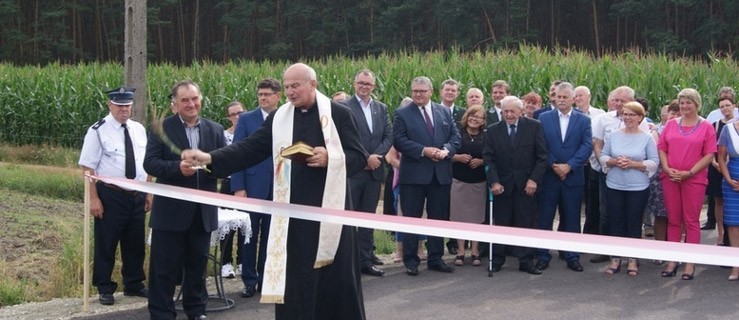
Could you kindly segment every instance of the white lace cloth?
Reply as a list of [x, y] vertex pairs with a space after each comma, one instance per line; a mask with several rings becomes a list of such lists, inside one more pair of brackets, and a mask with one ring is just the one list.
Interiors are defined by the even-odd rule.
[[220, 240], [224, 240], [227, 235], [232, 231], [240, 229], [243, 236], [245, 236], [245, 243], [248, 243], [252, 232], [252, 231], [249, 213], [230, 209], [218, 208], [218, 229], [213, 231], [211, 234], [211, 246], [216, 246]]
[[[215, 246], [219, 244], [219, 241], [224, 239], [231, 231], [240, 229], [242, 234], [245, 236], [245, 243], [249, 243], [250, 237], [252, 233], [250, 218], [249, 214], [247, 212], [230, 209], [218, 208], [218, 228], [211, 233], [211, 240], [210, 245]], [[150, 245], [151, 241], [152, 231], [149, 227], [149, 234], [147, 238], [147, 244]]]

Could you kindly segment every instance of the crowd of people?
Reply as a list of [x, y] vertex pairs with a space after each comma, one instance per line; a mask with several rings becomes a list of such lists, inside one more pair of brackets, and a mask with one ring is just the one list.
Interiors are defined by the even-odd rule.
[[[134, 89], [120, 88], [109, 92], [109, 115], [89, 128], [79, 163], [87, 171], [106, 176], [143, 180], [185, 187], [273, 201], [376, 213], [384, 185], [382, 213], [416, 218], [642, 239], [646, 229], [657, 240], [700, 244], [700, 214], [706, 194], [712, 202], [709, 213], [718, 229], [718, 245], [739, 246], [739, 130], [733, 90], [721, 89], [717, 115], [701, 118], [702, 97], [695, 89], [683, 89], [673, 101], [661, 108], [659, 124], [647, 117], [649, 104], [626, 85], [611, 90], [604, 110], [592, 105], [590, 89], [560, 80], [550, 83], [547, 105], [536, 91], [515, 97], [506, 80], [493, 81], [489, 105], [479, 87], [466, 89], [464, 108], [457, 104], [463, 85], [449, 78], [439, 85], [440, 103], [433, 102], [434, 83], [422, 75], [409, 81], [409, 95], [391, 116], [387, 105], [375, 99], [376, 75], [369, 69], [358, 70], [353, 80], [354, 94], [339, 92], [329, 97], [319, 91], [316, 71], [304, 64], [294, 64], [284, 72], [282, 82], [268, 77], [257, 83], [258, 107], [249, 112], [239, 101], [227, 105], [224, 112], [231, 125], [228, 129], [200, 116], [202, 96], [198, 84], [187, 79], [176, 83], [171, 91], [173, 113], [147, 134], [142, 126], [129, 118]], [[111, 281], [117, 243], [121, 244], [125, 295], [147, 297], [151, 319], [173, 319], [177, 316], [172, 299], [176, 285], [182, 283], [183, 307], [189, 319], [205, 319], [207, 296], [204, 279], [210, 235], [217, 225], [217, 207], [169, 198], [157, 197], [99, 182], [91, 193], [91, 213], [95, 218], [94, 286], [98, 287], [100, 304], [113, 304], [117, 284]], [[245, 285], [240, 296], [248, 298], [261, 291], [262, 301], [276, 303], [276, 318], [365, 319], [359, 273], [382, 278], [384, 262], [375, 255], [373, 229], [333, 225], [250, 212], [252, 233], [248, 240], [239, 237], [235, 261], [232, 256], [232, 235], [222, 241], [222, 276], [240, 275]], [[550, 249], [493, 244], [488, 253], [488, 244], [461, 238], [446, 241], [446, 250], [455, 257], [451, 264], [444, 260], [445, 241], [441, 237], [396, 231], [396, 262], [402, 262], [408, 275], [417, 276], [424, 260], [429, 270], [447, 273], [466, 265], [481, 266], [489, 253], [491, 275], [504, 269], [507, 255], [517, 258], [519, 271], [539, 276], [553, 263]], [[627, 276], [638, 276], [640, 261], [633, 257], [594, 255], [589, 261], [604, 264], [606, 275], [618, 274], [625, 262]], [[150, 209], [152, 234], [148, 290], [143, 281], [144, 213]], [[313, 154], [302, 161], [284, 159], [279, 152], [299, 140], [313, 147]], [[559, 251], [559, 256], [573, 272], [584, 271], [579, 252]], [[665, 265], [661, 277], [676, 277], [680, 261], [652, 262]], [[695, 278], [695, 264], [684, 262], [680, 279], [691, 280]], [[733, 267], [728, 280], [739, 280], [739, 267]], [[284, 93], [286, 103], [278, 107]], [[581, 224], [583, 202], [585, 222]]]

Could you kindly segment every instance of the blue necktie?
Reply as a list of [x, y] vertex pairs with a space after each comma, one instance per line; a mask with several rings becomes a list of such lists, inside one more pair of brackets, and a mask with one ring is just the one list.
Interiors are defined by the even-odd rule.
[[516, 130], [516, 126], [515, 124], [511, 124], [510, 127], [510, 135], [509, 133], [511, 143], [514, 144], [515, 144]]

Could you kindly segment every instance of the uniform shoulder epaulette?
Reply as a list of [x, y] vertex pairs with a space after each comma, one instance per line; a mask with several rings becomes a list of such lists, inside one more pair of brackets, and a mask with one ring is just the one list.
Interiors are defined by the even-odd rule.
[[102, 119], [100, 120], [91, 127], [93, 130], [97, 130], [99, 127], [105, 123], [105, 119]]

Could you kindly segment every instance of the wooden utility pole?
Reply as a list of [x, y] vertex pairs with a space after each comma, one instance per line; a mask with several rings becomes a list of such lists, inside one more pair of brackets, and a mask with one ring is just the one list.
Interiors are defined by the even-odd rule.
[[147, 0], [125, 0], [125, 13], [124, 70], [125, 86], [136, 88], [134, 102], [131, 117], [142, 123], [146, 123], [147, 88], [146, 81], [147, 51]]

